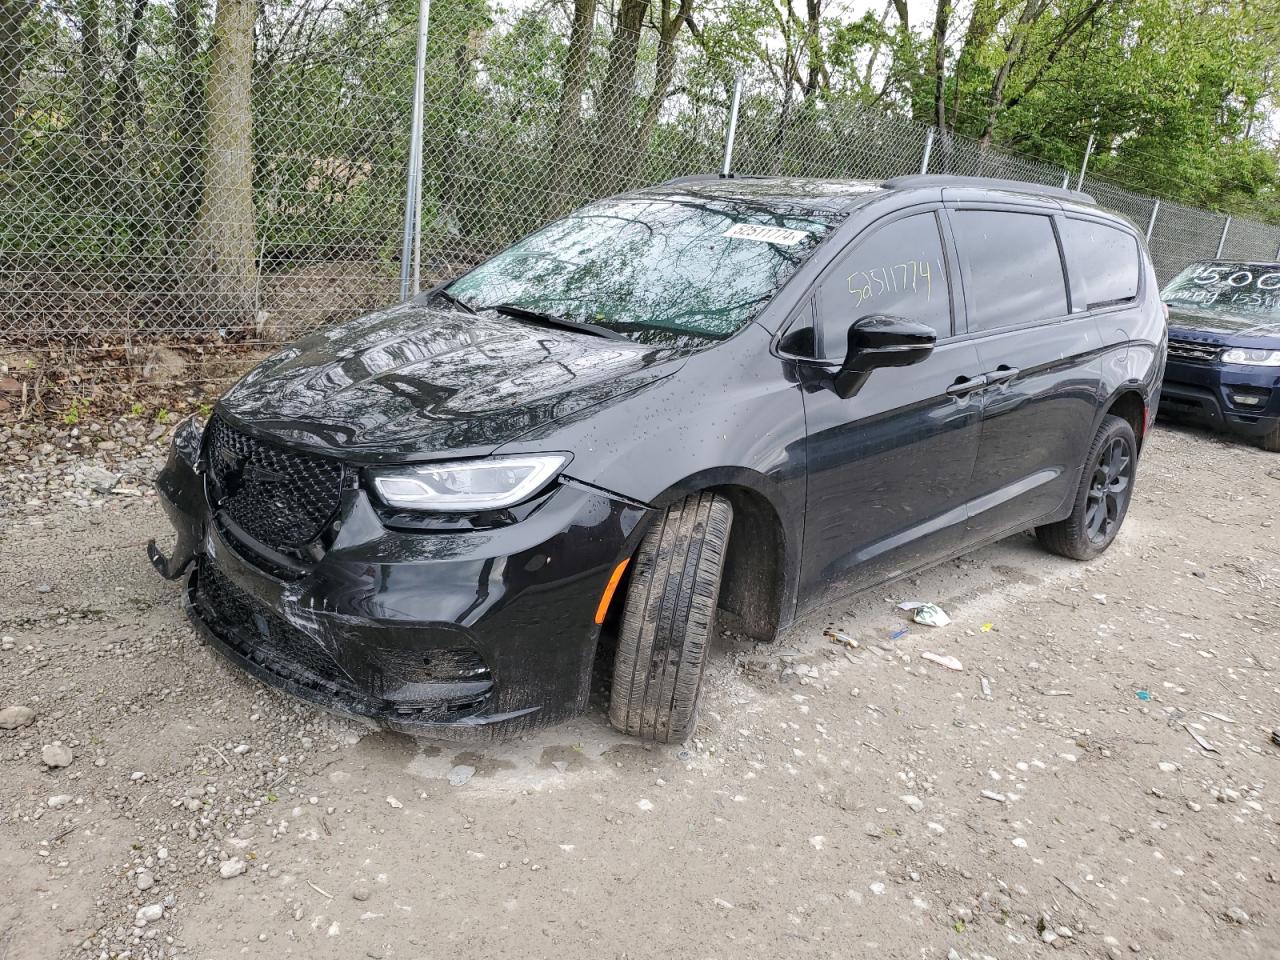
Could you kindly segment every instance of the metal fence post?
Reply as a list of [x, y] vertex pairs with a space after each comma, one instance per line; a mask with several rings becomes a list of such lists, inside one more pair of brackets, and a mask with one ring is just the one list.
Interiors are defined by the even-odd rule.
[[1145, 237], [1148, 242], [1151, 240], [1156, 219], [1160, 206], [1160, 200], [1158, 197], [1154, 203], [1147, 227]]
[[1090, 134], [1082, 163], [1078, 177], [1076, 189], [1078, 191], [1082, 189], [1083, 181], [1093, 149], [1095, 141], [1094, 135]]
[[1226, 218], [1220, 237], [1215, 255], [1215, 259], [1221, 258], [1231, 223], [1232, 218], [1229, 214]]
[[722, 172], [722, 178], [730, 175], [740, 103], [742, 86], [742, 76], [740, 71], [735, 78], [730, 110], [729, 122], [726, 134]]
[[925, 141], [920, 169], [920, 175], [927, 174], [935, 137], [935, 127], [931, 126], [926, 129]]
[[1068, 189], [1070, 185], [1070, 174], [1068, 170], [1064, 172], [1063, 180], [1061, 186], [1062, 189]]
[[425, 89], [425, 66], [430, 0], [420, 0], [416, 57], [416, 66], [409, 162], [406, 183], [400, 271], [400, 300], [409, 300], [411, 288], [411, 267], [420, 246], [420, 185], [423, 154], [422, 148]]

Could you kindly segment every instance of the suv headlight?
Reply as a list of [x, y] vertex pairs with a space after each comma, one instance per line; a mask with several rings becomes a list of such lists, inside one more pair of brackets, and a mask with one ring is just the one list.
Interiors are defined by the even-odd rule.
[[522, 502], [544, 486], [568, 464], [569, 457], [559, 454], [502, 457], [378, 470], [372, 473], [373, 483], [379, 495], [388, 505], [404, 509], [432, 512], [467, 512], [502, 509]]
[[1280, 366], [1280, 350], [1232, 348], [1225, 351], [1221, 356], [1221, 362], [1236, 364], [1264, 366]]

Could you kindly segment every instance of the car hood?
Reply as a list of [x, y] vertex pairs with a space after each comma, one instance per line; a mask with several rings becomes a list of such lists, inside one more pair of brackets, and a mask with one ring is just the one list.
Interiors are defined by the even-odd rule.
[[1169, 327], [1193, 334], [1213, 334], [1217, 337], [1205, 338], [1225, 341], [1234, 337], [1259, 338], [1273, 337], [1280, 340], [1280, 318], [1268, 320], [1257, 315], [1242, 314], [1227, 314], [1170, 306]]
[[689, 352], [528, 325], [512, 319], [439, 310], [409, 303], [309, 336], [256, 367], [218, 402], [218, 411], [242, 426], [324, 452], [342, 453], [368, 462], [484, 454], [534, 428], [582, 412], [606, 400], [629, 393], [676, 371]]

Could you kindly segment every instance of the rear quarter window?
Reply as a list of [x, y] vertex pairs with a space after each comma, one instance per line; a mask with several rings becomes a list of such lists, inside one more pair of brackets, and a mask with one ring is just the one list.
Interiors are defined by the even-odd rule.
[[1069, 270], [1075, 281], [1083, 285], [1088, 309], [1132, 301], [1137, 296], [1141, 269], [1139, 249], [1136, 238], [1127, 232], [1095, 221], [1068, 218], [1062, 222], [1062, 240]]
[[1065, 276], [1051, 218], [1047, 215], [1009, 211], [975, 210], [955, 210], [950, 216], [959, 256], [969, 319], [969, 332], [977, 332], [1053, 319], [1068, 314]]

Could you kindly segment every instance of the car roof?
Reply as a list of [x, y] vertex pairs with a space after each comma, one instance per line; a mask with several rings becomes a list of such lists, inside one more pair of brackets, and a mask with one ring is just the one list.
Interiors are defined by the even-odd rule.
[[844, 180], [798, 177], [773, 177], [698, 175], [677, 178], [627, 195], [632, 196], [664, 197], [693, 195], [707, 198], [803, 209], [816, 213], [838, 213], [872, 195], [885, 192], [880, 182], [868, 180]]
[[820, 215], [847, 211], [879, 196], [912, 191], [927, 191], [937, 196], [946, 188], [983, 191], [1062, 202], [1083, 213], [1113, 216], [1097, 206], [1094, 198], [1086, 193], [1057, 186], [997, 178], [950, 175], [905, 175], [884, 180], [770, 176], [702, 174], [680, 177], [625, 195], [655, 197], [694, 196], [788, 208]]

